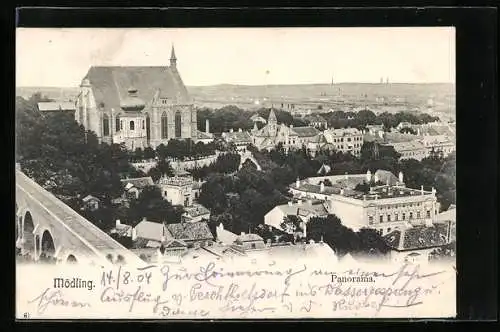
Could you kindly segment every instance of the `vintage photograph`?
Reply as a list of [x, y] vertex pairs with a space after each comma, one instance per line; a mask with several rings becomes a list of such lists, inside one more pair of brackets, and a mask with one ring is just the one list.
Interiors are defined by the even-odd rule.
[[455, 30], [451, 26], [400, 28], [18, 28], [16, 32], [16, 190], [16, 314], [18, 319], [103, 318], [173, 319], [455, 317], [456, 213]]

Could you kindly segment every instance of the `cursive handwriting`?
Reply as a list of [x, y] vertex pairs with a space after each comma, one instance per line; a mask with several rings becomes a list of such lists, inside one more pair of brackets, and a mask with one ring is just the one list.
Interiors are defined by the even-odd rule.
[[85, 308], [90, 307], [90, 303], [86, 302], [82, 302], [70, 300], [65, 299], [61, 290], [46, 288], [42, 293], [27, 303], [37, 303], [37, 314], [43, 314], [50, 305], [57, 306], [68, 307], [81, 308]]

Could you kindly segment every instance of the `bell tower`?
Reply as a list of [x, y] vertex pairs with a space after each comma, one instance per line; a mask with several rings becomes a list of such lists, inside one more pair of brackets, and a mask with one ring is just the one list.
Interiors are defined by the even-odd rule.
[[175, 53], [174, 45], [172, 44], [170, 60], [170, 66], [172, 69], [176, 69], [176, 65], [177, 59]]

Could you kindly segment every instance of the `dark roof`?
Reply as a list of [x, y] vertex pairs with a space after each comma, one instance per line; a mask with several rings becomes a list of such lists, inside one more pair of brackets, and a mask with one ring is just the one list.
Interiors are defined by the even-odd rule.
[[318, 135], [320, 132], [319, 130], [313, 127], [295, 127], [291, 128], [292, 133], [291, 134], [294, 132], [295, 133], [300, 137], [310, 137]]
[[449, 223], [434, 223], [433, 226], [420, 225], [405, 229], [401, 231], [399, 229], [388, 234], [383, 237], [388, 245], [398, 250], [412, 250], [436, 247], [446, 245], [448, 242], [447, 236], [449, 225]]
[[143, 188], [147, 186], [151, 186], [155, 184], [154, 183], [151, 177], [143, 177], [139, 178], [135, 178], [123, 179], [121, 180], [122, 184], [126, 185], [129, 183], [133, 185], [134, 187], [139, 188]]
[[37, 105], [39, 111], [43, 112], [60, 111], [75, 111], [76, 109], [75, 103], [71, 102], [39, 102]]
[[115, 111], [119, 111], [121, 101], [128, 97], [128, 90], [131, 86], [137, 89], [137, 97], [149, 104], [157, 92], [159, 92], [159, 97], [170, 99], [173, 103], [187, 103], [191, 102], [188, 92], [177, 71], [165, 66], [134, 66], [130, 67], [116, 66], [92, 66], [85, 77], [91, 85], [96, 102], [99, 106], [102, 102], [105, 110], [115, 109]]
[[247, 242], [259, 241], [263, 241], [262, 237], [257, 234], [249, 233], [251, 234], [242, 234], [237, 237], [236, 242], [240, 243]]
[[200, 221], [201, 222], [187, 223], [183, 223], [167, 224], [166, 226], [169, 231], [175, 239], [187, 241], [194, 240], [198, 240], [213, 239], [213, 236], [206, 222]]

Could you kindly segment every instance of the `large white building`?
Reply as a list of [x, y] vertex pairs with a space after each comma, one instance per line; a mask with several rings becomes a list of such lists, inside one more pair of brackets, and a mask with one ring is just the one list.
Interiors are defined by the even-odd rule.
[[363, 142], [363, 133], [359, 130], [355, 128], [343, 128], [341, 129], [329, 129], [324, 131], [323, 135], [328, 143], [332, 144], [335, 150], [346, 153], [349, 152], [356, 156], [359, 156]]
[[[419, 190], [405, 187], [402, 173], [400, 173], [397, 182], [391, 181], [394, 176], [388, 177], [385, 185], [372, 186], [369, 191], [365, 193], [353, 189], [356, 183], [363, 183], [384, 182], [377, 178], [368, 171], [366, 175], [355, 175], [351, 177], [352, 182], [343, 184], [335, 183], [331, 186], [325, 186], [324, 183], [314, 184], [307, 181], [298, 181], [290, 186], [291, 193], [304, 199], [321, 199], [325, 200], [328, 212], [337, 215], [345, 226], [358, 230], [364, 227], [376, 229], [383, 235], [397, 229], [402, 229], [416, 225], [432, 225], [436, 220], [436, 216], [439, 212], [439, 204], [436, 198], [436, 192], [434, 188], [430, 191], [425, 191], [422, 186]], [[349, 179], [344, 179], [344, 182], [349, 182]]]

